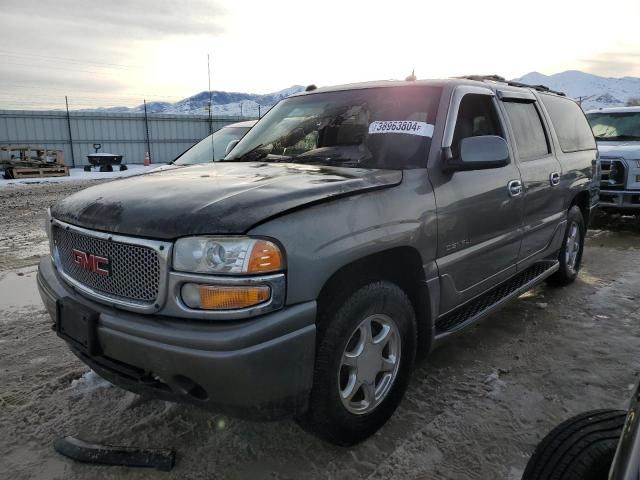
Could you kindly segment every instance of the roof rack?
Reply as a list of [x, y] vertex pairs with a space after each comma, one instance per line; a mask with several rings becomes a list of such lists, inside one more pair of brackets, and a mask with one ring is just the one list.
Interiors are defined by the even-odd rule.
[[453, 78], [464, 79], [479, 81], [489, 81], [501, 83], [504, 83], [510, 86], [525, 88], [531, 88], [541, 92], [552, 93], [561, 96], [566, 96], [565, 92], [555, 91], [544, 85], [532, 85], [514, 81], [508, 81], [503, 77], [498, 75], [492, 74], [494, 75], [466, 75]]

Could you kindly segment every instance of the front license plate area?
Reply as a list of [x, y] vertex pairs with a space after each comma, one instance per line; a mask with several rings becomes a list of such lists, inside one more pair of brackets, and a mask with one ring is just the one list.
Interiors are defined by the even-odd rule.
[[92, 356], [99, 354], [99, 344], [97, 340], [97, 333], [98, 313], [70, 298], [64, 298], [57, 301], [56, 310], [56, 331], [59, 336], [71, 344], [82, 352]]

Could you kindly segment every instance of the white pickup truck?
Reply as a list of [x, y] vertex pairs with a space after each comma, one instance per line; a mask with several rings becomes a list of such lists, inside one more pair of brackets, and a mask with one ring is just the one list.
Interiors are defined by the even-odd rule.
[[615, 108], [604, 108], [585, 113], [591, 126], [598, 145], [600, 156], [600, 198], [599, 205], [601, 209], [640, 214], [640, 107], [617, 107]]

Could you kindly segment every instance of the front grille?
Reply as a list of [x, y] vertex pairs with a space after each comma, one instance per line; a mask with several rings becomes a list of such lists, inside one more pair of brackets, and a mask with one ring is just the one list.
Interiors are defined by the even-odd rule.
[[601, 171], [600, 178], [600, 188], [604, 190], [620, 190], [624, 189], [625, 185], [626, 172], [624, 163], [619, 160], [603, 158], [600, 162]]
[[[153, 304], [158, 296], [159, 292], [161, 270], [159, 257], [153, 249], [146, 247], [102, 239], [83, 234], [69, 229], [53, 227], [53, 237], [57, 253], [56, 258], [64, 273], [81, 284], [92, 289], [111, 296], [132, 301], [136, 303]], [[101, 275], [85, 269], [74, 261], [73, 249], [90, 254], [107, 258], [110, 269], [109, 275]]]

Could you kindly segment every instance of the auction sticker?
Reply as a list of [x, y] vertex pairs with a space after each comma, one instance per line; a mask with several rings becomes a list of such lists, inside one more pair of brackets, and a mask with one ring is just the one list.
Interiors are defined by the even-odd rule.
[[432, 137], [434, 129], [434, 125], [419, 121], [374, 121], [369, 126], [368, 134], [377, 134], [392, 133], [414, 135], [428, 137]]

